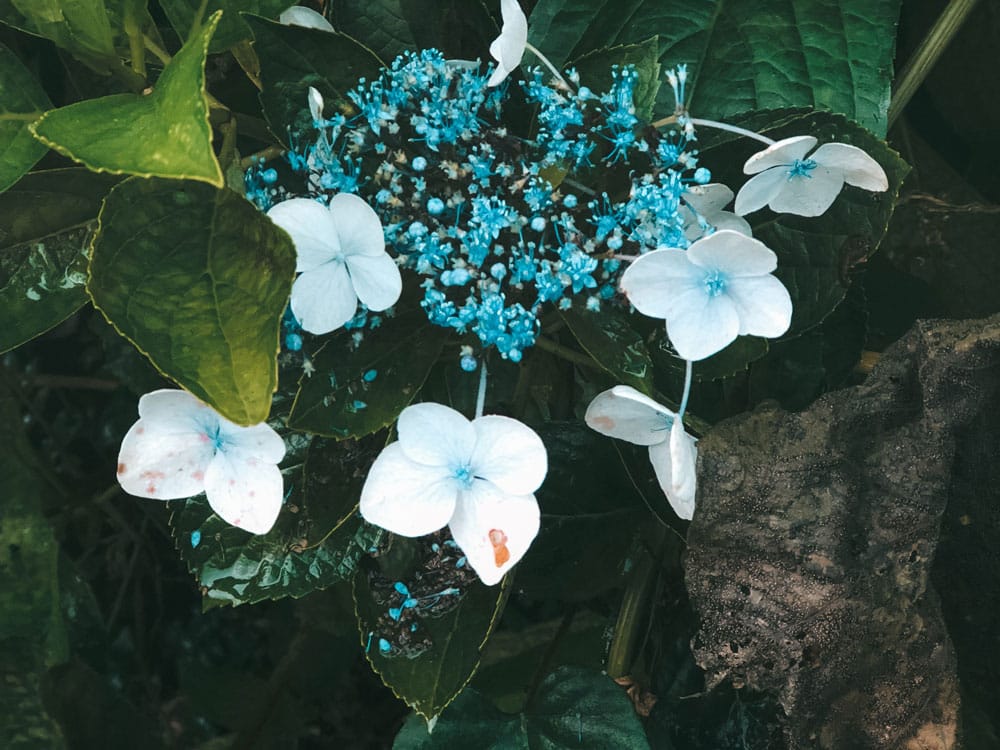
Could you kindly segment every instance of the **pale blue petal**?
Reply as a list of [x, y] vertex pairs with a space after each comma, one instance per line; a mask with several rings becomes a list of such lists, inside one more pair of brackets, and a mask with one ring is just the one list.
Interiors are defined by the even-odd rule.
[[489, 415], [473, 419], [472, 426], [476, 434], [475, 446], [471, 459], [471, 468], [474, 475], [490, 482], [503, 492], [514, 495], [529, 495], [538, 489], [547, 474], [547, 452], [541, 439], [531, 428], [519, 421], [505, 416]]
[[764, 275], [774, 271], [777, 266], [777, 255], [760, 241], [731, 230], [721, 230], [694, 243], [687, 251], [690, 261], [708, 271], [717, 271], [723, 273], [727, 278]]
[[407, 458], [400, 443], [396, 442], [386, 447], [377, 458], [370, 469], [361, 493], [359, 509], [362, 516], [368, 522], [402, 536], [417, 537], [433, 532], [447, 525], [453, 515], [459, 487], [443, 467], [435, 467], [417, 463]]
[[443, 466], [453, 470], [466, 466], [470, 463], [476, 440], [476, 433], [471, 423], [459, 412], [441, 404], [430, 402], [409, 405], [398, 417], [397, 430], [402, 448], [411, 461], [431, 466]]
[[469, 490], [460, 493], [454, 514], [449, 524], [453, 536], [472, 567], [485, 585], [493, 585], [499, 582], [507, 571], [523, 557], [537, 534], [540, 526], [540, 511], [534, 495], [518, 496], [504, 493], [487, 481], [480, 480], [473, 483]]
[[293, 285], [291, 295], [291, 303], [292, 311], [304, 330], [316, 334], [328, 333], [341, 327], [354, 316], [357, 308], [357, 298], [344, 262], [334, 261], [318, 267], [300, 275]]
[[793, 164], [797, 160], [802, 160], [818, 141], [814, 136], [795, 136], [778, 141], [765, 149], [751, 156], [746, 162], [743, 170], [745, 174], [754, 174], [778, 166]]
[[651, 445], [666, 442], [669, 428], [674, 418], [674, 413], [630, 386], [620, 385], [600, 393], [590, 402], [585, 415], [585, 423], [593, 429], [607, 436], [624, 440], [637, 445]]

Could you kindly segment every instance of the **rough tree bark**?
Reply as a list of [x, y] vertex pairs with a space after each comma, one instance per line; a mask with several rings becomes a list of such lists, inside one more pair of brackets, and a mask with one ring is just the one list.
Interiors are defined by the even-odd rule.
[[[1000, 315], [983, 321], [922, 321], [885, 353], [864, 384], [828, 394], [801, 413], [790, 413], [770, 405], [720, 424], [699, 445], [699, 506], [689, 531], [686, 582], [701, 623], [692, 648], [711, 686], [727, 680], [775, 695], [786, 713], [786, 737], [790, 748], [943, 750], [958, 747], [959, 697], [955, 653], [930, 576], [943, 515], [956, 490], [956, 462], [970, 443], [1000, 444]], [[966, 492], [990, 493], [995, 506], [998, 488], [966, 485]]]

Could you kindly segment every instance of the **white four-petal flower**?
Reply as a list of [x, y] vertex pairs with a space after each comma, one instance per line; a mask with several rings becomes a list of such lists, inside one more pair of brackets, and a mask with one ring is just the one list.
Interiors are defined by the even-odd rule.
[[786, 332], [791, 323], [792, 303], [788, 291], [772, 273], [778, 264], [775, 254], [761, 242], [731, 230], [721, 230], [692, 244], [686, 251], [673, 248], [655, 250], [639, 257], [622, 274], [620, 285], [632, 305], [642, 314], [666, 320], [667, 333], [680, 358], [697, 361], [712, 355], [729, 345], [739, 335], [754, 335], [774, 338]]
[[410, 406], [400, 414], [397, 425], [399, 440], [385, 447], [373, 464], [361, 493], [360, 513], [369, 522], [406, 537], [422, 536], [448, 525], [453, 537], [484, 584], [493, 586], [524, 554], [539, 530], [539, 509], [534, 494], [547, 474], [547, 455], [540, 437], [522, 422], [504, 416], [486, 415], [470, 421], [453, 409], [437, 403], [422, 403]]
[[340, 192], [332, 198], [328, 207], [310, 199], [295, 198], [278, 203], [268, 211], [268, 216], [291, 236], [297, 251], [297, 271], [301, 274], [294, 283], [291, 294], [291, 309], [304, 330], [317, 334], [327, 333], [341, 327], [355, 315], [359, 299], [373, 311], [382, 311], [396, 303], [403, 285], [398, 267], [386, 252], [382, 225], [375, 211], [359, 196]]
[[706, 228], [702, 222], [708, 225], [715, 231], [726, 229], [736, 231], [747, 236], [752, 236], [751, 228], [748, 222], [740, 216], [723, 209], [733, 200], [734, 194], [727, 186], [719, 183], [688, 186], [681, 197], [685, 210], [685, 235], [688, 240], [695, 241], [705, 234]]
[[827, 210], [846, 183], [871, 191], [880, 192], [888, 189], [888, 179], [882, 167], [862, 149], [847, 144], [826, 143], [807, 156], [818, 140], [812, 136], [796, 136], [778, 141], [750, 157], [744, 165], [744, 173], [755, 175], [742, 186], [735, 200], [735, 213], [742, 215], [755, 211], [766, 205], [774, 211], [810, 217], [819, 216]]
[[491, 87], [498, 85], [512, 72], [520, 65], [527, 45], [528, 26], [526, 17], [517, 0], [501, 0], [501, 12], [503, 23], [500, 36], [493, 41], [490, 47], [490, 54], [497, 62], [497, 67], [492, 74], [487, 84]]
[[283, 479], [277, 465], [284, 456], [285, 446], [280, 436], [265, 423], [244, 428], [228, 420], [187, 392], [173, 389], [163, 389], [142, 395], [138, 405], [140, 418], [125, 435], [119, 453], [117, 472], [120, 485], [128, 494], [162, 500], [185, 498], [205, 492], [209, 505], [226, 522], [255, 534], [263, 534], [271, 529], [279, 513], [283, 498]]
[[328, 20], [321, 14], [309, 8], [301, 6], [292, 6], [281, 13], [278, 20], [281, 24], [298, 26], [317, 29], [329, 32], [334, 32], [335, 30]]
[[691, 520], [695, 508], [697, 447], [695, 438], [686, 433], [681, 419], [673, 412], [630, 386], [620, 385], [601, 393], [590, 403], [585, 415], [586, 424], [599, 433], [638, 445], [648, 446], [649, 456], [659, 483], [676, 514], [682, 519]]

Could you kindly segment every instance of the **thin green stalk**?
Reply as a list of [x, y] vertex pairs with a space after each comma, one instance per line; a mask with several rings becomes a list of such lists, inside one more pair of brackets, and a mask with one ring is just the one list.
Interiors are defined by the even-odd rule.
[[129, 43], [132, 70], [144, 79], [146, 78], [145, 54], [144, 40], [137, 13], [137, 8], [134, 3], [126, 2], [124, 8], [124, 15], [123, 24]]
[[265, 162], [281, 156], [285, 152], [284, 148], [276, 146], [271, 146], [241, 159], [240, 164], [241, 168], [245, 170], [254, 165], [259, 160]]
[[887, 127], [891, 128], [917, 90], [930, 73], [943, 51], [954, 38], [979, 0], [951, 0], [947, 6], [898, 76], [897, 83], [887, 117]]
[[650, 597], [658, 578], [666, 540], [666, 528], [660, 524], [654, 524], [651, 549], [642, 551], [633, 571], [624, 594], [608, 655], [605, 672], [614, 679], [630, 675], [636, 658], [641, 634], [644, 629], [645, 617], [649, 610]]
[[604, 370], [601, 366], [588, 356], [557, 343], [545, 337], [539, 336], [536, 340], [535, 345], [540, 349], [572, 363], [589, 369]]
[[150, 51], [164, 66], [170, 63], [172, 58], [170, 54], [156, 43], [150, 36], [144, 33], [142, 38], [145, 48]]

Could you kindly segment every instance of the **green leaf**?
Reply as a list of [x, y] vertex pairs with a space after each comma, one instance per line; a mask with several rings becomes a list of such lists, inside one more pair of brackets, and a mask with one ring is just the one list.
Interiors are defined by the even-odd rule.
[[4, 309], [4, 325], [0, 330], [0, 353], [14, 348], [57, 325], [86, 303], [86, 269], [93, 226], [103, 197], [120, 178], [116, 176], [96, 174], [83, 169], [73, 168], [32, 173], [26, 176], [5, 194], [0, 206], [0, 309]]
[[277, 381], [276, 358], [281, 317], [290, 294], [296, 255], [290, 238], [249, 202], [229, 189], [218, 190], [202, 183], [132, 178], [118, 185], [105, 201], [94, 241], [87, 288], [92, 300], [114, 327], [141, 350], [159, 370], [237, 424], [255, 424], [266, 420]]
[[[557, 65], [607, 46], [641, 42], [655, 33], [660, 39], [659, 59], [664, 68], [689, 63], [687, 91], [690, 109], [695, 117], [721, 119], [752, 109], [807, 106], [841, 112], [880, 135], [885, 135], [900, 0], [592, 0], [583, 4], [577, 0], [540, 0], [531, 14], [529, 39]], [[674, 109], [673, 92], [665, 85], [659, 92], [658, 113], [669, 114]]]
[[[909, 168], [896, 152], [866, 130], [838, 115], [804, 110], [747, 113], [735, 121], [742, 125], [755, 129], [776, 140], [805, 133], [815, 136], [821, 142], [849, 143], [863, 149], [882, 165], [888, 177], [890, 189], [880, 194], [846, 186], [830, 208], [820, 217], [801, 217], [788, 214], [775, 215], [766, 209], [749, 215], [755, 235], [778, 255], [776, 275], [789, 290], [794, 305], [790, 337], [818, 325], [844, 299], [852, 267], [865, 261], [881, 242], [893, 212], [900, 188]], [[740, 174], [741, 164], [760, 147], [743, 139], [735, 140], [728, 133], [708, 141], [699, 155], [703, 163], [712, 165], [713, 177], [735, 187], [747, 178]]]
[[606, 305], [599, 313], [570, 309], [559, 313], [582, 347], [600, 366], [621, 383], [629, 385], [646, 394], [652, 394], [652, 361], [643, 339], [632, 327], [627, 315]]
[[750, 367], [750, 393], [751, 405], [767, 399], [777, 399], [785, 409], [799, 410], [807, 406], [820, 395], [841, 385], [861, 358], [867, 332], [867, 310], [863, 287], [857, 283], [849, 289], [846, 297], [820, 325], [796, 338], [773, 343], [767, 356], [756, 362]]
[[[698, 361], [693, 368], [693, 379], [698, 382], [721, 380], [745, 371], [751, 363], [765, 356], [769, 350], [768, 340], [760, 337], [743, 335], [737, 337], [735, 341], [721, 351], [703, 360]], [[654, 363], [656, 367], [674, 371], [683, 379], [685, 372], [685, 363], [671, 348], [665, 330], [661, 328], [649, 349]]]
[[284, 470], [287, 498], [273, 529], [265, 535], [251, 535], [224, 522], [212, 512], [203, 495], [173, 504], [170, 526], [179, 552], [202, 589], [205, 609], [230, 604], [234, 606], [287, 597], [297, 598], [353, 577], [360, 557], [377, 542], [383, 532], [362, 522], [356, 511], [362, 484], [380, 445], [350, 441], [333, 442], [315, 439], [308, 448], [304, 464]]
[[601, 672], [573, 667], [563, 667], [550, 674], [539, 686], [534, 700], [525, 711], [514, 715], [502, 713], [474, 690], [467, 691], [457, 699], [451, 709], [436, 725], [431, 735], [422, 720], [412, 715], [395, 740], [394, 750], [430, 750], [434, 748], [476, 748], [482, 750], [537, 750], [563, 748], [614, 748], [618, 750], [644, 750], [649, 747], [642, 724], [624, 690]]
[[8, 48], [0, 44], [0, 192], [4, 191], [24, 175], [46, 152], [46, 148], [32, 137], [28, 127], [33, 120], [51, 107], [51, 101], [31, 74]]
[[377, 630], [378, 619], [386, 613], [375, 601], [368, 575], [362, 573], [355, 577], [355, 598], [359, 629], [368, 660], [374, 670], [394, 693], [428, 721], [439, 715], [463, 689], [478, 668], [483, 647], [499, 618], [509, 592], [509, 577], [496, 586], [488, 587], [475, 580], [463, 592], [457, 606], [437, 617], [422, 617], [424, 632], [432, 643], [428, 649], [413, 657], [382, 655], [376, 642], [370, 641], [369, 634]]
[[[282, 11], [295, 4], [294, 0], [210, 0], [205, 4], [205, 16], [220, 10], [224, 13], [209, 47], [210, 54], [222, 52], [240, 42], [251, 38], [251, 31], [240, 14], [244, 13], [276, 19]], [[183, 39], [187, 39], [191, 31], [197, 14], [202, 7], [202, 0], [160, 0], [160, 4], [177, 34]]]
[[191, 38], [166, 67], [149, 95], [118, 94], [80, 102], [48, 112], [30, 126], [33, 133], [44, 144], [96, 171], [199, 180], [221, 187], [224, 183], [223, 175], [213, 150], [204, 69], [208, 44], [219, 18], [218, 13], [209, 19], [199, 34]]
[[0, 22], [27, 32], [50, 39], [58, 46], [68, 51], [96, 71], [106, 73], [121, 66], [115, 48], [112, 26], [104, 0], [0, 0]]
[[330, 4], [334, 26], [339, 30], [355, 38], [365, 40], [382, 60], [391, 61], [404, 51], [437, 48], [449, 58], [471, 59], [488, 58], [489, 44], [500, 33], [483, 0], [380, 0], [374, 3], [363, 0], [333, 0]]
[[580, 75], [581, 84], [587, 86], [596, 92], [609, 90], [612, 84], [611, 65], [633, 65], [638, 75], [634, 97], [637, 117], [647, 121], [652, 120], [654, 108], [661, 84], [661, 66], [659, 62], [659, 38], [655, 36], [636, 44], [623, 44], [590, 52], [572, 61], [569, 65], [577, 68]]
[[372, 433], [394, 422], [398, 415], [415, 397], [441, 352], [447, 333], [445, 329], [431, 325], [421, 311], [417, 310], [404, 316], [389, 319], [376, 331], [367, 333], [359, 346], [353, 347], [351, 331], [340, 331], [313, 356], [314, 373], [302, 377], [288, 422], [290, 427], [336, 438], [359, 437]]
[[3, 498], [3, 514], [0, 520], [0, 575], [5, 583], [0, 588], [0, 708], [0, 746], [14, 750], [29, 750], [40, 746], [58, 748], [63, 746], [61, 733], [43, 707], [39, 692], [42, 676], [48, 667], [64, 661], [67, 655], [67, 644], [58, 583], [58, 545], [40, 507], [40, 499], [48, 492], [46, 482], [36, 469], [38, 462], [20, 428], [20, 413], [13, 398], [0, 389], [0, 430], [4, 436], [4, 448], [0, 453], [0, 494]]
[[287, 26], [252, 16], [244, 16], [254, 35], [254, 46], [261, 63], [261, 78], [264, 85], [260, 98], [265, 115], [273, 133], [283, 141], [287, 141], [287, 128], [300, 125], [311, 128], [311, 119], [307, 115], [300, 120], [299, 116], [308, 111], [307, 99], [309, 87], [314, 87], [323, 95], [327, 112], [352, 112], [356, 109], [346, 95], [364, 77], [370, 80], [378, 76], [382, 61], [369, 49], [346, 35], [295, 26]]
[[517, 587], [526, 594], [541, 599], [587, 600], [622, 584], [622, 565], [629, 552], [639, 524], [646, 516], [642, 498], [629, 476], [611, 441], [586, 427], [582, 422], [553, 423], [536, 428], [547, 448], [549, 471], [537, 494], [542, 516], [539, 535], [518, 567]]

